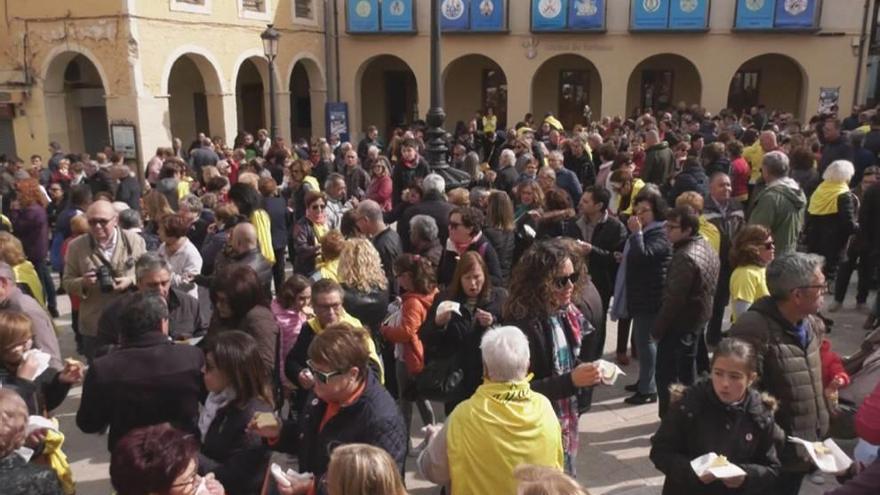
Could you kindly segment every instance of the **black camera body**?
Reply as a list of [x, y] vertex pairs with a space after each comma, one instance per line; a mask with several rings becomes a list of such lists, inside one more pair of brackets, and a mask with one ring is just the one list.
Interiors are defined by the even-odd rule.
[[95, 270], [98, 286], [101, 292], [106, 293], [111, 293], [114, 289], [114, 279], [110, 268], [105, 265], [101, 265]]

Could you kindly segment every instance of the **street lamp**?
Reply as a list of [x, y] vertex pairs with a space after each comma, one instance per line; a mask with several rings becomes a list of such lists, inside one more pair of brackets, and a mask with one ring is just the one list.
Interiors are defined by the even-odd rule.
[[274, 63], [278, 53], [278, 48], [279, 40], [281, 35], [279, 31], [274, 28], [272, 24], [269, 24], [266, 30], [262, 32], [260, 36], [262, 41], [265, 55], [268, 61], [269, 83], [269, 87], [270, 99], [269, 97], [271, 138], [273, 144], [280, 134], [278, 130], [276, 107], [275, 74], [275, 67]]
[[446, 132], [443, 126], [446, 116], [443, 106], [443, 86], [441, 78], [440, 65], [441, 54], [440, 41], [439, 0], [431, 0], [430, 64], [430, 76], [431, 86], [430, 107], [426, 116], [426, 122], [428, 126], [426, 133], [427, 142], [426, 147], [427, 160], [432, 172], [441, 176], [445, 179], [447, 189], [467, 186], [470, 181], [470, 176], [467, 172], [450, 167], [447, 162]]

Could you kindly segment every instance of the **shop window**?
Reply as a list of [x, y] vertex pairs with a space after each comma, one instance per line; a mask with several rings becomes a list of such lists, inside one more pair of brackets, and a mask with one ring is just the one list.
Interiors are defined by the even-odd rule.
[[174, 11], [205, 14], [211, 14], [211, 0], [170, 0], [170, 10]]
[[269, 0], [239, 0], [239, 9], [240, 17], [248, 19], [268, 20], [270, 15]]
[[733, 77], [729, 91], [728, 107], [738, 112], [750, 108], [759, 104], [759, 90], [760, 72], [756, 71], [738, 71]]
[[296, 20], [315, 22], [315, 9], [314, 0], [293, 0], [293, 15]]

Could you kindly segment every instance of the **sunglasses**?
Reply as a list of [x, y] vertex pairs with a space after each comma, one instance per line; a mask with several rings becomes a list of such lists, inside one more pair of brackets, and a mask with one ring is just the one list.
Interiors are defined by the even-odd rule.
[[319, 383], [327, 384], [332, 377], [339, 375], [341, 375], [345, 372], [339, 371], [324, 372], [315, 368], [314, 364], [311, 360], [307, 360], [306, 364], [308, 368]]
[[579, 279], [579, 273], [575, 272], [567, 276], [557, 277], [554, 279], [554, 283], [557, 288], [562, 289], [566, 287], [569, 282], [573, 285], [576, 285]]
[[88, 224], [91, 226], [107, 226], [111, 221], [112, 223], [113, 219], [91, 218], [92, 219], [88, 219]]
[[326, 205], [320, 204], [314, 204], [310, 206], [311, 211], [312, 210], [318, 211], [322, 211], [326, 209]]

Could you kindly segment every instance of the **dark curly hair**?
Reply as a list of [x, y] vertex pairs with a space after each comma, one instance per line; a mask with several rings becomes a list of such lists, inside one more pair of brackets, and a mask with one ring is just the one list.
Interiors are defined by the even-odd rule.
[[574, 292], [579, 295], [587, 279], [584, 265], [580, 257], [575, 255], [570, 242], [562, 239], [552, 239], [537, 242], [529, 248], [517, 262], [512, 270], [508, 296], [503, 308], [504, 319], [508, 321], [518, 321], [536, 318], [546, 318], [558, 309], [552, 299], [554, 278], [558, 268], [568, 259], [573, 263], [575, 272], [581, 274]]

